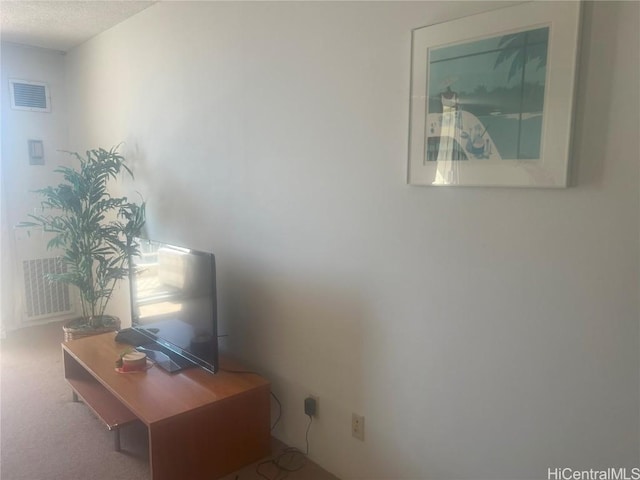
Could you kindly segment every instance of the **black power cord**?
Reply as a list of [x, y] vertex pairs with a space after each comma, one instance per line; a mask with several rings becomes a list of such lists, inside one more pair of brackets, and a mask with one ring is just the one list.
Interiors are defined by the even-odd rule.
[[271, 390], [271, 395], [274, 399], [278, 405], [279, 409], [278, 415], [274, 423], [271, 427], [271, 431], [273, 431], [273, 430], [279, 422], [281, 418], [282, 414], [282, 406], [280, 402], [274, 393]]
[[[279, 410], [278, 415], [274, 423], [270, 428], [271, 432], [273, 430], [280, 420], [282, 415], [282, 404], [274, 393], [270, 391], [271, 396], [272, 396], [278, 405]], [[242, 374], [251, 374], [260, 376], [260, 374], [256, 372], [247, 370], [236, 370], [222, 369], [219, 370], [227, 373]]]
[[312, 423], [313, 418], [311, 415], [307, 415], [309, 416], [309, 421], [305, 434], [306, 448], [305, 455], [308, 455], [309, 453], [309, 440], [308, 436], [310, 428]]

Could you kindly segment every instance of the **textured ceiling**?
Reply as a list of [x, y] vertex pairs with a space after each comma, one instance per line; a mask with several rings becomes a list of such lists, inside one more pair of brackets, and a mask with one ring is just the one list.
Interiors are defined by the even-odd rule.
[[0, 37], [3, 41], [57, 50], [65, 52], [128, 18], [156, 2], [152, 1], [59, 1], [1, 0], [0, 5]]

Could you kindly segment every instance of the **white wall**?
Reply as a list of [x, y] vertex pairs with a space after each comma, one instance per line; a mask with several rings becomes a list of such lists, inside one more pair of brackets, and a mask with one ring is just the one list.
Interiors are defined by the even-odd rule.
[[[149, 202], [149, 236], [216, 252], [219, 268], [220, 328], [226, 348], [269, 377], [285, 411], [275, 434], [288, 443], [304, 448], [303, 397], [310, 392], [320, 397], [320, 414], [310, 431], [310, 457], [343, 479], [484, 479], [547, 478], [547, 467], [601, 468], [639, 463], [639, 280], [638, 55], [629, 53], [638, 45], [638, 3], [586, 3], [578, 98], [573, 188], [564, 190], [419, 188], [406, 186], [410, 29], [493, 8], [497, 4], [446, 2], [160, 2], [68, 54], [72, 149], [108, 146], [124, 140], [137, 177], [135, 186]], [[354, 440], [349, 432], [352, 411], [366, 416], [366, 442]]]
[[[3, 309], [2, 321], [3, 327], [10, 329], [17, 326], [23, 313], [20, 303], [21, 297], [19, 277], [16, 269], [20, 268], [18, 249], [28, 242], [30, 247], [44, 253], [45, 240], [36, 233], [28, 239], [24, 230], [17, 232], [13, 227], [20, 222], [27, 220], [27, 215], [39, 206], [40, 198], [31, 192], [36, 189], [44, 187], [59, 179], [52, 171], [61, 164], [69, 163], [68, 156], [60, 151], [68, 149], [68, 124], [65, 57], [61, 52], [2, 43], [1, 56], [2, 142], [1, 174], [2, 178], [2, 249], [3, 275], [12, 274], [3, 280]], [[48, 85], [51, 103], [51, 112], [35, 112], [11, 109], [9, 79], [43, 82]], [[43, 140], [45, 165], [29, 165], [28, 139]], [[20, 245], [16, 245], [16, 235], [18, 236]]]
[[[2, 156], [3, 176], [12, 180], [3, 182], [7, 195], [12, 201], [13, 208], [8, 213], [12, 224], [19, 222], [35, 206], [39, 205], [39, 199], [29, 191], [48, 185], [51, 181], [53, 169], [64, 162], [68, 163], [67, 155], [59, 151], [67, 149], [69, 119], [67, 109], [68, 105], [66, 86], [65, 56], [60, 52], [3, 43], [1, 54], [2, 92]], [[51, 112], [35, 112], [11, 109], [8, 79], [16, 79], [48, 83], [51, 100]], [[28, 139], [43, 139], [45, 161], [45, 165], [29, 165], [28, 146]]]

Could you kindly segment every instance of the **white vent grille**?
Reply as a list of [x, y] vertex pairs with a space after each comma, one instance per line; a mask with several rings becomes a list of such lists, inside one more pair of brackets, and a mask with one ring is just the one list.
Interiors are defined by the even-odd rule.
[[23, 269], [25, 296], [25, 309], [28, 320], [38, 319], [71, 313], [72, 309], [68, 285], [57, 282], [51, 282], [45, 278], [47, 273], [62, 273], [66, 270], [64, 265], [57, 258], [42, 258], [23, 261]]
[[45, 83], [20, 80], [9, 80], [9, 84], [11, 93], [11, 107], [16, 110], [23, 110], [39, 112], [50, 112], [50, 107], [48, 86]]

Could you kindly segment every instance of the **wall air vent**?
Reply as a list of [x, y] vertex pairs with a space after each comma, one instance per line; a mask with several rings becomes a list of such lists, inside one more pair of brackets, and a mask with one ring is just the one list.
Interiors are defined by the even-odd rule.
[[12, 110], [24, 110], [36, 112], [51, 112], [50, 103], [49, 90], [46, 83], [18, 80], [9, 80], [11, 103]]

